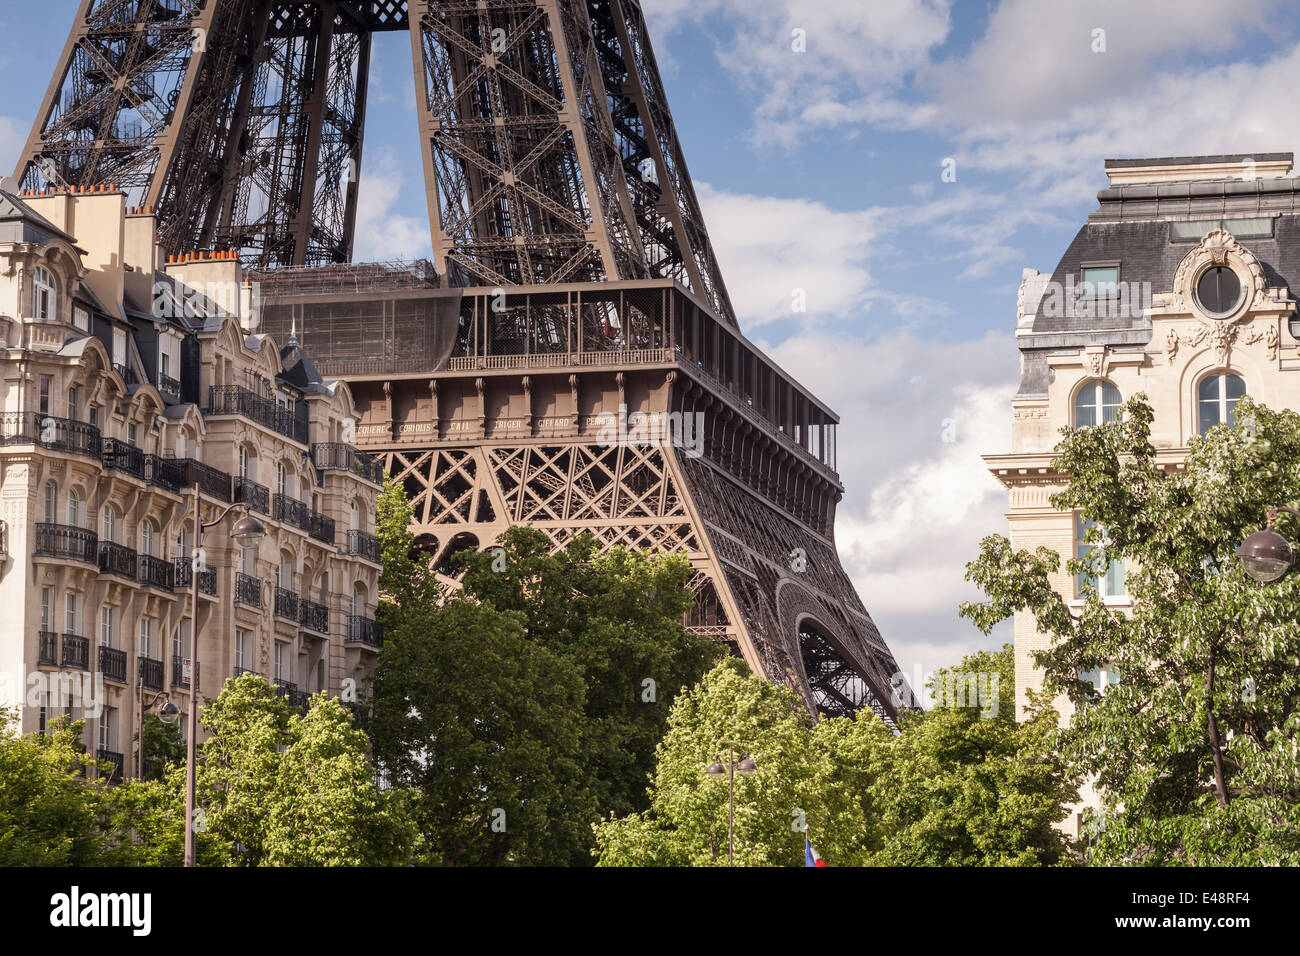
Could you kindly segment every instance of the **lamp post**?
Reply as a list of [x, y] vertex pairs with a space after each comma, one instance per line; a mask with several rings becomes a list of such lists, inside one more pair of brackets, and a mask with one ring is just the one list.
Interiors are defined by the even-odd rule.
[[735, 744], [727, 741], [728, 751], [728, 760], [725, 768], [717, 758], [705, 767], [705, 772], [707, 776], [716, 778], [726, 774], [728, 778], [729, 788], [728, 820], [729, 866], [734, 866], [734, 776], [737, 771], [747, 777], [757, 770], [757, 766], [753, 759], [747, 756], [737, 764], [735, 757]]
[[140, 705], [139, 738], [137, 760], [137, 780], [143, 780], [144, 746], [144, 737], [145, 721], [148, 710], [154, 707], [161, 698], [165, 702], [159, 711], [159, 717], [167, 723], [177, 721], [180, 715], [180, 711], [176, 704], [170, 700], [170, 694], [166, 691], [157, 692], [146, 704], [143, 683], [143, 674], [138, 681]]
[[1293, 562], [1293, 551], [1287, 540], [1271, 528], [1279, 513], [1285, 512], [1300, 517], [1300, 511], [1289, 507], [1280, 506], [1267, 509], [1267, 527], [1247, 537], [1236, 551], [1248, 576], [1262, 583], [1268, 583], [1277, 580], [1286, 574]]
[[185, 813], [184, 867], [193, 867], [195, 863], [194, 809], [195, 803], [196, 771], [197, 704], [200, 682], [198, 604], [198, 575], [203, 568], [200, 559], [204, 531], [221, 523], [232, 511], [242, 510], [246, 513], [232, 527], [231, 536], [240, 547], [245, 549], [256, 546], [267, 530], [260, 520], [247, 513], [248, 505], [241, 501], [228, 506], [211, 522], [203, 523], [200, 514], [200, 490], [196, 484], [194, 491], [194, 509], [193, 516], [195, 536], [191, 578], [191, 641], [192, 669], [187, 734], [187, 769]]

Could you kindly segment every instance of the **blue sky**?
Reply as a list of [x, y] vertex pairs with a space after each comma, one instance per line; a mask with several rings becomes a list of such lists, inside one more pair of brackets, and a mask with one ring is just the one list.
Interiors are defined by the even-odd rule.
[[[679, 133], [743, 330], [841, 413], [840, 466], [846, 490], [835, 529], [841, 554], [866, 603], [909, 676], [1010, 638], [1007, 629], [985, 638], [956, 617], [956, 604], [974, 595], [961, 576], [982, 535], [1005, 531], [1005, 493], [986, 473], [979, 455], [1009, 450], [1010, 401], [1019, 367], [1012, 332], [1022, 268], [1051, 269], [1095, 203], [1104, 157], [1293, 150], [1299, 137], [1300, 49], [1295, 8], [1281, 0], [999, 0], [642, 0]], [[363, 165], [357, 258], [412, 257], [426, 252], [425, 200], [414, 120], [409, 42], [403, 34], [377, 39]], [[0, 169], [11, 170], [76, 12], [76, 0], [47, 0], [39, 4], [6, 4], [0, 15]], [[808, 312], [791, 311], [793, 290], [807, 291]], [[956, 181], [941, 178], [947, 158], [955, 160]], [[794, 51], [796, 31], [803, 31], [805, 51]]]

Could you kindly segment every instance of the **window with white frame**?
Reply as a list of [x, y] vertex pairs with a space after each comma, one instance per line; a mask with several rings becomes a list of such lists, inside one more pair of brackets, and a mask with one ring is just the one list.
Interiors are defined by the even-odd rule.
[[[117, 708], [105, 706], [99, 718], [98, 745], [101, 750], [114, 751], [117, 739]], [[101, 770], [101, 774], [112, 771], [106, 768]]]
[[90, 332], [90, 314], [88, 310], [79, 306], [74, 306], [73, 311], [73, 324], [79, 331]]
[[44, 521], [47, 523], [56, 523], [57, 519], [57, 489], [56, 484], [52, 481], [47, 481], [44, 487], [43, 494], [43, 507]]
[[152, 619], [142, 616], [138, 623], [138, 642], [137, 653], [140, 657], [153, 658], [154, 654], [153, 639], [154, 630]]
[[289, 657], [289, 647], [288, 643], [281, 641], [276, 641], [274, 651], [274, 680], [287, 680]]
[[1074, 427], [1079, 428], [1114, 422], [1119, 419], [1122, 397], [1118, 388], [1110, 382], [1102, 380], [1094, 380], [1084, 384], [1077, 394], [1074, 403]]
[[140, 539], [140, 554], [152, 557], [156, 555], [156, 547], [157, 533], [151, 520], [147, 518], [141, 522], [139, 535]]
[[64, 634], [79, 635], [79, 621], [80, 599], [79, 593], [74, 591], [66, 591], [65, 596], [65, 611]]
[[276, 466], [276, 490], [279, 495], [284, 496], [288, 496], [288, 477], [286, 468], [282, 462], [278, 462]]
[[190, 622], [188, 618], [179, 622], [172, 634], [172, 655], [177, 658], [188, 658], [190, 650]]
[[[1122, 559], [1113, 559], [1108, 561], [1104, 573], [1085, 571], [1079, 573], [1077, 582], [1078, 596], [1082, 597], [1085, 586], [1090, 584], [1102, 598], [1121, 598], [1127, 596], [1125, 563]], [[1095, 548], [1104, 548], [1104, 541], [1088, 541], [1088, 532], [1096, 526], [1095, 522], [1084, 519], [1081, 513], [1076, 513], [1076, 557], [1082, 560], [1089, 558]]]
[[41, 631], [50, 631], [52, 627], [52, 622], [54, 595], [54, 588], [50, 586], [43, 586], [41, 592]]
[[53, 276], [49, 270], [42, 266], [37, 266], [33, 273], [33, 317], [40, 319], [51, 319], [56, 316], [57, 308], [57, 292]]
[[112, 506], [106, 504], [103, 508], [101, 514], [101, 530], [100, 534], [102, 542], [117, 543], [118, 521], [117, 514]]
[[67, 417], [74, 420], [79, 418], [78, 410], [80, 406], [80, 393], [78, 387], [72, 386], [67, 391], [67, 409], [68, 413]]
[[1220, 424], [1232, 425], [1235, 408], [1238, 402], [1246, 393], [1246, 386], [1243, 379], [1233, 373], [1220, 373], [1203, 378], [1198, 387], [1198, 432], [1203, 438], [1213, 426]]
[[76, 489], [71, 489], [68, 493], [66, 508], [66, 523], [71, 526], [76, 527], [81, 527], [83, 514], [82, 501], [79, 491]]
[[234, 650], [234, 665], [240, 672], [251, 670], [252, 657], [251, 652], [251, 633], [246, 629], [237, 628], [235, 637]]
[[116, 619], [115, 608], [109, 605], [101, 605], [99, 643], [103, 647], [112, 648], [116, 647]]
[[360, 510], [356, 501], [354, 500], [350, 503], [349, 524], [349, 530], [360, 530]]

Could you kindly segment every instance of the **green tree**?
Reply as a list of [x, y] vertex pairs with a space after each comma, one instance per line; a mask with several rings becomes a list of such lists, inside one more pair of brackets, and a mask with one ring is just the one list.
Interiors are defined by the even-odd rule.
[[[144, 743], [143, 758], [150, 766], [145, 778], [159, 781], [163, 779], [169, 766], [184, 762], [186, 755], [186, 741], [178, 723], [168, 723], [152, 713], [146, 713], [143, 728]], [[141, 733], [137, 732], [133, 737], [138, 750]]]
[[[1048, 548], [1015, 551], [1001, 535], [986, 539], [966, 575], [983, 589], [988, 601], [964, 605], [961, 612], [986, 631], [1016, 611], [1030, 611], [1053, 645], [1036, 656], [1049, 693], [1066, 695], [1078, 711], [1058, 736], [1062, 752], [1075, 769], [1097, 780], [1105, 813], [1090, 822], [1094, 836], [1086, 858], [1097, 863], [1182, 864], [1300, 863], [1300, 773], [1296, 759], [1300, 715], [1300, 577], [1293, 574], [1267, 586], [1248, 579], [1233, 554], [1240, 541], [1260, 528], [1267, 508], [1300, 500], [1300, 416], [1289, 410], [1275, 412], [1246, 398], [1236, 407], [1234, 427], [1215, 426], [1204, 439], [1192, 438], [1185, 469], [1164, 469], [1150, 440], [1152, 409], [1141, 394], [1126, 403], [1120, 422], [1062, 433], [1056, 463], [1070, 478], [1051, 504], [1095, 522], [1088, 557], [1066, 562], [1068, 573], [1081, 575], [1084, 606], [1073, 610], [1051, 585], [1062, 559]], [[1088, 580], [1116, 558], [1126, 561], [1131, 614], [1106, 606]], [[1121, 679], [1100, 695], [1081, 675], [1105, 665]], [[1294, 540], [1298, 525], [1285, 517], [1278, 526]]]
[[412, 788], [430, 863], [465, 864], [590, 862], [591, 822], [611, 811], [625, 812], [645, 805], [644, 789], [674, 693], [700, 676], [720, 649], [685, 630], [681, 618], [691, 602], [688, 562], [681, 558], [648, 557], [617, 549], [600, 556], [595, 538], [580, 536], [555, 555], [545, 534], [523, 527], [508, 529], [497, 549], [458, 557], [466, 569], [463, 589], [449, 594], [441, 587], [427, 560], [414, 551], [405, 489], [389, 481], [379, 502], [378, 527], [384, 550], [381, 612], [387, 636], [374, 679], [372, 732], [381, 766], [396, 785]]
[[81, 774], [90, 764], [81, 745], [85, 722], [58, 719], [47, 734], [20, 735], [17, 731], [17, 715], [12, 709], [0, 708], [0, 866], [89, 866], [102, 864], [112, 842], [103, 824], [105, 786], [101, 780], [86, 780]]

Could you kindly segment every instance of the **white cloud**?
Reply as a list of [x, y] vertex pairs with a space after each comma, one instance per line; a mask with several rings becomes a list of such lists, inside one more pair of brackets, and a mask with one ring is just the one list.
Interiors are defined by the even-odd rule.
[[866, 261], [878, 228], [876, 211], [847, 212], [834, 210], [822, 203], [804, 199], [788, 199], [729, 193], [699, 182], [697, 190], [713, 244], [732, 299], [744, 327], [749, 329], [783, 319], [803, 319], [794, 309], [796, 290], [806, 293], [807, 313], [816, 316], [831, 316], [857, 312], [866, 306], [872, 284]]
[[[405, 178], [397, 164], [395, 152], [386, 146], [364, 161], [360, 177], [353, 257], [355, 261], [367, 261], [431, 257], [432, 251], [427, 215], [423, 204], [414, 209], [408, 204], [400, 204]], [[409, 215], [397, 210], [409, 210], [417, 214]]]

